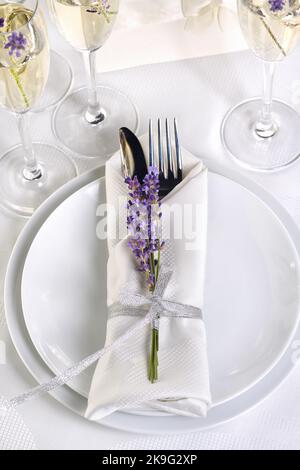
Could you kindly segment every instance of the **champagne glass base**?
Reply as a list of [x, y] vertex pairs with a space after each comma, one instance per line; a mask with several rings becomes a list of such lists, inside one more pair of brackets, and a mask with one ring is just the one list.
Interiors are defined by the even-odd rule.
[[273, 101], [273, 116], [277, 130], [272, 137], [264, 138], [258, 136], [255, 131], [255, 127], [262, 105], [261, 99], [256, 98], [245, 101], [231, 109], [224, 118], [221, 131], [221, 136], [224, 146], [237, 163], [245, 168], [252, 170], [265, 172], [278, 170], [284, 168], [293, 163], [300, 157], [300, 146], [299, 142], [300, 128], [300, 115], [291, 107], [283, 102], [276, 100]]
[[106, 87], [98, 86], [97, 89], [99, 100], [104, 112], [105, 119], [97, 124], [89, 123], [86, 117], [88, 98], [88, 88], [82, 88], [67, 96], [59, 106], [54, 115], [53, 122], [53, 126], [55, 134], [64, 147], [81, 156], [90, 157], [94, 158], [99, 157], [106, 159], [119, 149], [119, 129], [122, 127], [129, 127], [134, 133], [138, 125], [138, 118], [136, 109], [129, 99], [123, 94], [116, 90]]
[[16, 147], [8, 151], [4, 156], [0, 158], [0, 204], [21, 216], [29, 217], [41, 204], [45, 200], [55, 191], [64, 184], [77, 175], [76, 167], [66, 154], [57, 148], [52, 146], [38, 143], [34, 143], [34, 149], [39, 166], [42, 170], [42, 174], [41, 178], [31, 181], [26, 180], [23, 176], [24, 164], [24, 155], [22, 146]]
[[50, 66], [48, 79], [43, 95], [37, 105], [32, 110], [32, 112], [40, 112], [44, 110], [49, 109], [57, 105], [61, 101], [63, 100], [70, 90], [73, 80], [73, 73], [71, 67], [66, 59], [58, 53], [54, 51], [50, 51]]

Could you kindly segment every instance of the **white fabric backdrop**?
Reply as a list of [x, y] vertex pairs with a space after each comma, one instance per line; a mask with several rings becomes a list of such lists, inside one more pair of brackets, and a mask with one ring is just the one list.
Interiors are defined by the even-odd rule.
[[120, 5], [120, 14], [116, 27], [120, 29], [139, 28], [143, 25], [148, 24], [157, 24], [174, 21], [180, 19], [182, 15], [181, 10], [181, 0], [151, 0], [151, 2], [142, 0], [121, 0]]
[[[137, 105], [140, 117], [140, 132], [145, 133], [149, 116], [177, 116], [181, 125], [182, 144], [194, 154], [217, 160], [222, 164], [235, 166], [223, 151], [219, 136], [221, 120], [228, 108], [244, 98], [259, 95], [261, 87], [258, 61], [247, 51], [232, 54], [140, 67], [130, 70], [105, 74], [98, 79], [104, 84], [117, 87], [127, 93]], [[300, 449], [300, 367], [298, 366], [290, 377], [270, 398], [246, 415], [208, 432], [163, 437], [143, 436], [111, 430], [86, 421], [67, 410], [49, 396], [23, 406], [20, 411], [33, 435], [38, 448], [43, 449], [238, 449]], [[4, 319], [1, 293], [0, 300], [0, 391], [6, 398], [22, 392], [36, 384], [18, 357], [9, 338]], [[265, 175], [248, 174], [276, 196], [300, 225], [300, 162], [280, 173]], [[294, 104], [300, 113], [300, 74], [299, 69], [300, 49], [279, 68], [274, 90], [277, 96]], [[0, 209], [0, 288], [2, 293], [6, 265], [15, 240], [25, 221]], [[2, 110], [0, 114], [1, 137], [0, 154], [4, 153], [9, 147], [19, 142], [16, 126], [13, 116]], [[75, 75], [75, 86], [82, 84], [84, 80], [79, 54], [71, 50], [53, 30], [51, 36], [52, 44], [70, 59]], [[51, 110], [32, 118], [33, 137], [37, 140], [56, 143], [51, 131]], [[76, 159], [81, 172], [97, 165], [97, 161], [87, 161]]]

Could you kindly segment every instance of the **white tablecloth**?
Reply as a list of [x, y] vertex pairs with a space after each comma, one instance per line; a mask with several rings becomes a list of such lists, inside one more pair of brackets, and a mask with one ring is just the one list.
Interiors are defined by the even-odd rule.
[[[243, 99], [260, 94], [261, 82], [258, 62], [249, 51], [231, 54], [141, 67], [102, 75], [99, 79], [103, 84], [113, 86], [127, 93], [135, 103], [139, 111], [141, 133], [146, 132], [148, 116], [177, 116], [181, 125], [181, 136], [183, 145], [195, 154], [219, 161], [225, 166], [234, 165], [223, 150], [219, 137], [221, 121], [228, 108]], [[44, 397], [22, 407], [20, 411], [27, 425], [32, 430], [38, 449], [249, 449], [300, 449], [300, 367], [298, 366], [285, 383], [277, 391], [254, 410], [228, 424], [220, 426], [208, 432], [163, 437], [143, 436], [116, 431], [88, 422], [69, 411], [50, 397]], [[0, 394], [10, 397], [35, 385], [34, 381], [18, 357], [9, 337], [5, 324], [2, 300], [3, 283], [6, 267], [13, 245], [25, 221], [0, 209], [0, 349], [6, 349], [6, 359], [0, 354]], [[266, 175], [248, 174], [276, 196], [300, 225], [300, 162], [280, 173]], [[280, 67], [275, 86], [276, 95], [292, 104], [300, 111], [300, 73], [299, 69], [300, 49]], [[13, 116], [2, 110], [0, 114], [1, 137], [0, 142], [0, 154], [19, 142], [16, 126]], [[51, 131], [51, 111], [32, 117], [33, 138], [40, 141], [56, 143]], [[70, 48], [52, 32], [52, 40], [56, 48], [66, 54], [72, 64], [75, 76], [75, 86], [82, 84], [84, 79], [79, 55]], [[76, 160], [81, 172], [97, 165], [97, 161]]]

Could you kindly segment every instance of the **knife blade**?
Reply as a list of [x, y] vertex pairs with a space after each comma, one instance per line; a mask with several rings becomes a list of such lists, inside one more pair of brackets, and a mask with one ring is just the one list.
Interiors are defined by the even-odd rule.
[[121, 160], [123, 172], [125, 177], [129, 176], [131, 177], [136, 176], [141, 184], [144, 178], [148, 172], [148, 169], [145, 155], [143, 149], [139, 140], [133, 132], [127, 128], [124, 127], [119, 130], [120, 140]]

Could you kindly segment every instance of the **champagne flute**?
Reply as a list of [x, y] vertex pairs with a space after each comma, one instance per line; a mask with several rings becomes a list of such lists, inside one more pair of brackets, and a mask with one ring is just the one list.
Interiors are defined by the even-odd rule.
[[48, 76], [49, 66], [49, 49], [46, 25], [43, 18], [40, 8], [39, 0], [26, 0], [22, 3], [5, 1], [0, 1], [0, 105], [16, 113], [22, 144], [8, 151], [0, 160], [0, 202], [21, 215], [28, 216], [54, 191], [68, 180], [77, 175], [75, 166], [63, 152], [54, 147], [38, 143], [32, 143], [28, 122], [29, 112], [36, 104], [43, 93]]
[[[31, 111], [34, 112], [41, 112], [49, 109], [57, 105], [67, 94], [71, 88], [73, 80], [73, 73], [69, 62], [60, 54], [54, 50], [50, 50], [50, 64], [48, 78], [43, 95], [39, 100], [37, 104]], [[25, 4], [26, 0], [14, 0], [15, 3]], [[44, 7], [43, 12], [47, 14], [47, 10]]]
[[239, 164], [247, 168], [261, 171], [276, 170], [287, 166], [297, 160], [300, 155], [299, 137], [300, 133], [300, 116], [292, 107], [281, 101], [273, 99], [273, 84], [275, 68], [277, 63], [283, 61], [299, 42], [300, 36], [300, 0], [238, 0], [238, 11], [241, 28], [249, 46], [257, 57], [263, 61], [264, 86], [262, 99], [249, 99], [236, 106], [226, 115], [222, 125], [222, 139], [226, 148]]
[[88, 79], [88, 87], [81, 88], [68, 96], [59, 106], [54, 116], [53, 126], [56, 136], [65, 147], [80, 155], [88, 157], [108, 157], [119, 147], [118, 134], [118, 128], [125, 126], [135, 131], [137, 127], [137, 115], [135, 107], [125, 95], [108, 87], [97, 86], [96, 77], [96, 53], [104, 44], [110, 35], [116, 20], [119, 8], [119, 0], [48, 0], [53, 19], [61, 33], [73, 47], [83, 53]]

